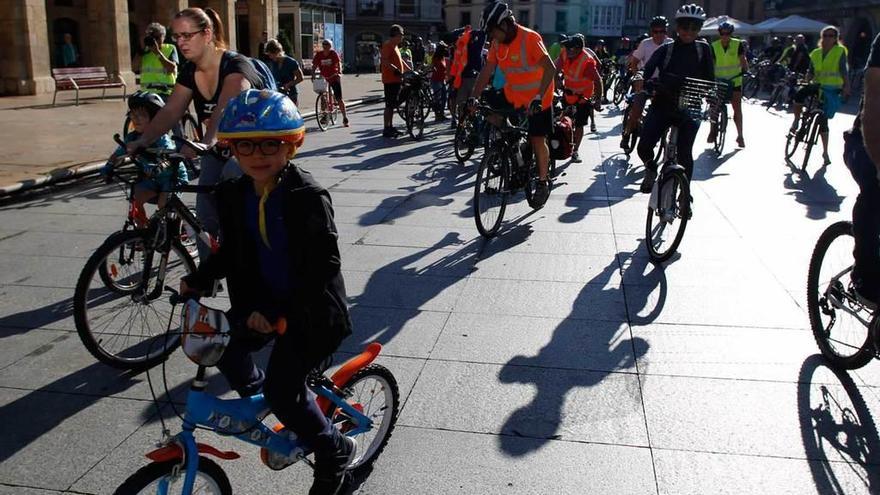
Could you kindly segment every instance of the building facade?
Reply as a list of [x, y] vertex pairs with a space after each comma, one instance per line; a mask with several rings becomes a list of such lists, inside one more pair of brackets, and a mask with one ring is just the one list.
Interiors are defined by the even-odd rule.
[[420, 36], [424, 39], [436, 39], [439, 32], [443, 30], [443, 13], [441, 0], [345, 0], [344, 12], [345, 26], [345, 44], [348, 48], [345, 54], [345, 62], [360, 69], [369, 69], [373, 67], [373, 54], [388, 37], [391, 24], [399, 24], [403, 27], [407, 37], [411, 35]]
[[298, 58], [310, 59], [316, 42], [323, 38], [331, 38], [344, 54], [344, 35], [342, 8], [336, 0], [314, 0], [310, 2], [288, 0], [7, 0], [0, 14], [0, 43], [5, 47], [0, 62], [0, 95], [48, 93], [55, 90], [50, 68], [60, 66], [60, 49], [65, 34], [70, 34], [79, 53], [81, 66], [104, 66], [110, 74], [119, 74], [129, 87], [134, 87], [141, 57], [146, 26], [152, 22], [158, 22], [168, 27], [176, 13], [188, 7], [211, 7], [218, 12], [225, 26], [230, 48], [255, 57], [264, 31], [271, 37], [281, 37], [289, 53]]

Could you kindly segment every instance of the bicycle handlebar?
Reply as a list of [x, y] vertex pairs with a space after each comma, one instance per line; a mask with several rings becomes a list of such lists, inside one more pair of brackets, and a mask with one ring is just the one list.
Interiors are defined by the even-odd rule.
[[[168, 301], [174, 306], [185, 303], [191, 300], [198, 301], [201, 296], [198, 292], [183, 294], [171, 287], [166, 285], [165, 287], [171, 294]], [[277, 318], [275, 324], [271, 325], [272, 329], [280, 335], [284, 335], [287, 331], [288, 327], [286, 318], [282, 316]], [[246, 322], [239, 322], [241, 325], [235, 325], [232, 329], [241, 328], [247, 328]]]

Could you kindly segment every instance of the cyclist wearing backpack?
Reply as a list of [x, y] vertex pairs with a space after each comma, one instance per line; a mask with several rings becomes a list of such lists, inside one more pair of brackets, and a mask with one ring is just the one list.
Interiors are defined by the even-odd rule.
[[657, 164], [654, 160], [656, 146], [667, 129], [674, 124], [679, 128], [677, 151], [679, 162], [686, 170], [688, 178], [692, 177], [693, 167], [692, 149], [699, 127], [699, 122], [682, 115], [678, 110], [677, 100], [670, 93], [686, 77], [714, 81], [715, 74], [711, 48], [705, 41], [698, 41], [697, 37], [706, 17], [703, 7], [690, 3], [679, 8], [676, 14], [676, 29], [678, 37], [674, 43], [664, 45], [657, 49], [642, 70], [642, 75], [658, 74], [658, 78], [664, 85], [664, 90], [656, 95], [645, 119], [637, 152], [647, 168], [641, 187], [642, 193], [650, 193], [657, 176]]
[[[249, 58], [228, 50], [225, 42], [224, 27], [216, 11], [211, 9], [189, 8], [178, 13], [172, 23], [173, 37], [186, 61], [180, 69], [174, 90], [167, 100], [165, 106], [144, 130], [142, 136], [126, 146], [129, 152], [148, 146], [177, 123], [185, 113], [191, 102], [194, 103], [199, 123], [205, 129], [203, 144], [215, 145], [217, 126], [227, 102], [244, 90], [252, 88], [262, 89], [267, 86], [274, 86], [274, 79], [262, 73], [266, 65], [258, 68]], [[200, 185], [214, 185], [223, 178], [240, 175], [241, 171], [235, 161], [230, 159], [228, 152], [222, 152], [216, 151], [201, 158]], [[214, 235], [219, 233], [216, 204], [212, 196], [207, 194], [198, 194], [196, 205], [197, 216], [207, 231]], [[210, 248], [199, 241], [200, 259], [205, 259]], [[183, 153], [195, 158], [194, 151], [184, 147]]]

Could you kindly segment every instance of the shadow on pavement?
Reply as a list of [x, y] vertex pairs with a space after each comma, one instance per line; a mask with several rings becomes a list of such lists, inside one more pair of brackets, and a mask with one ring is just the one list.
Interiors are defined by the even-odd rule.
[[[849, 493], [847, 489], [855, 478], [865, 493], [880, 493], [880, 439], [874, 419], [858, 387], [847, 372], [832, 369], [820, 353], [806, 359], [801, 367], [798, 379], [798, 401], [797, 413], [799, 418], [803, 443], [817, 492], [828, 494], [838, 494]], [[822, 377], [834, 375], [841, 386], [832, 386], [814, 382], [820, 371]]]
[[812, 177], [789, 164], [790, 170], [786, 173], [783, 186], [789, 191], [787, 195], [793, 196], [795, 200], [805, 206], [807, 219], [825, 219], [828, 212], [838, 212], [842, 203], [845, 198], [839, 195], [837, 191], [826, 179], [827, 166], [821, 166]]

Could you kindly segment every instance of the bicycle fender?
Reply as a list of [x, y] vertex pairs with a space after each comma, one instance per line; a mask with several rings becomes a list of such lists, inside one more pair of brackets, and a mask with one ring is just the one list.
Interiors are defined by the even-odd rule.
[[[378, 342], [371, 342], [363, 352], [347, 361], [332, 375], [331, 379], [337, 387], [341, 387], [353, 376], [359, 371], [373, 362], [381, 351], [382, 347]], [[323, 411], [327, 411], [331, 404], [330, 400], [323, 397], [316, 398], [319, 408]]]
[[667, 165], [664, 169], [664, 182], [670, 178], [670, 173], [675, 171], [679, 171], [683, 173], [687, 173], [686, 172], [685, 168], [681, 165], [677, 163], [673, 163], [675, 164]]
[[[146, 454], [146, 457], [152, 461], [159, 462], [182, 459], [184, 455], [183, 449], [180, 445], [175, 443], [160, 448]], [[240, 455], [233, 451], [222, 451], [212, 446], [201, 443], [197, 443], [198, 453], [207, 454], [221, 459], [232, 460], [240, 458]]]

